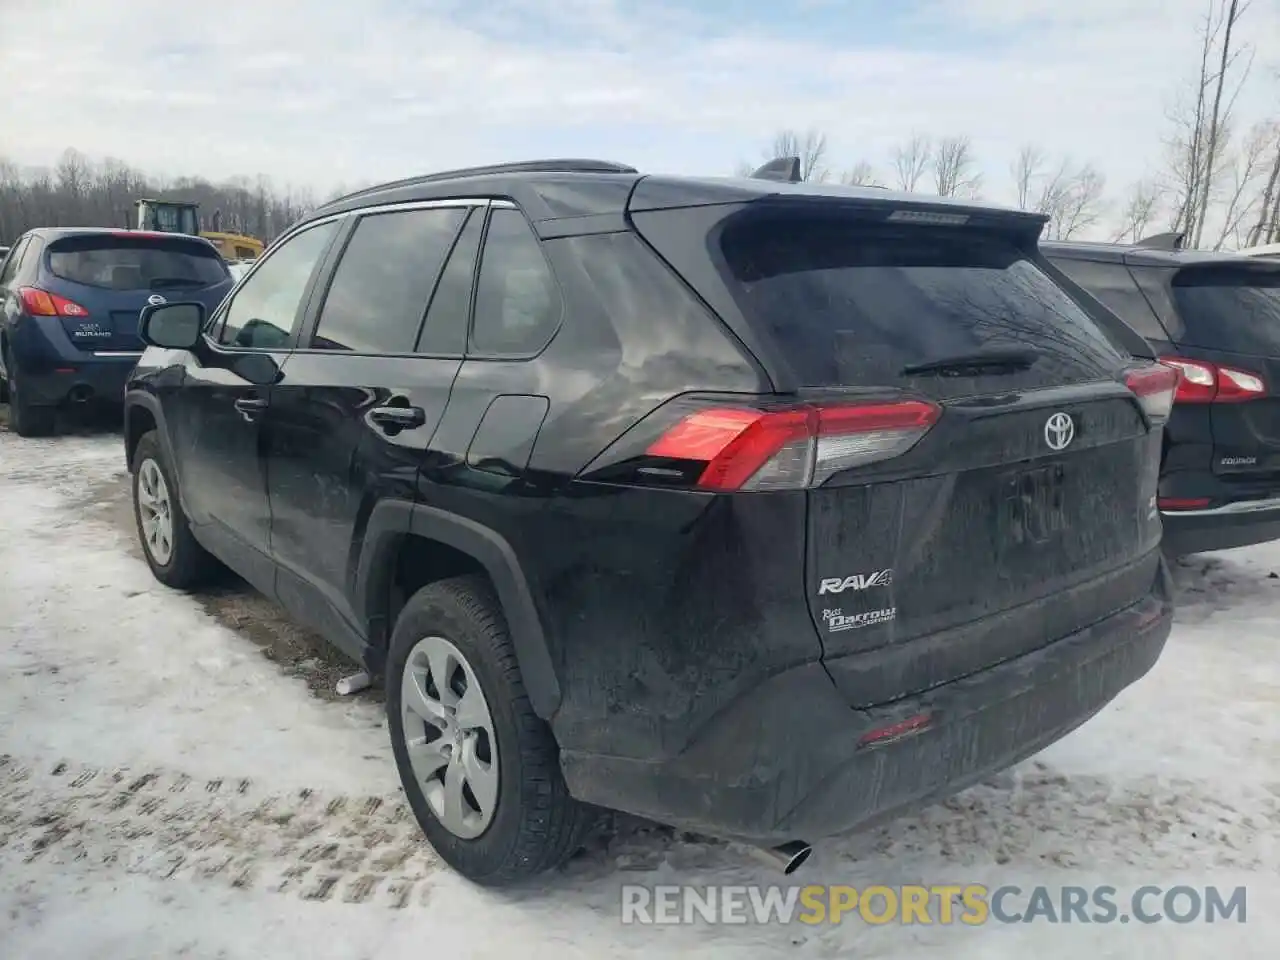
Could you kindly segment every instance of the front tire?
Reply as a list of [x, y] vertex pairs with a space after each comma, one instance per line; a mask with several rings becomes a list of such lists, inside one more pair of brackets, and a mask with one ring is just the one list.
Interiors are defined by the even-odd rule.
[[582, 843], [592, 823], [591, 810], [570, 797], [560, 770], [558, 749], [549, 726], [532, 711], [500, 606], [487, 580], [469, 575], [431, 584], [417, 591], [407, 602], [395, 624], [386, 667], [386, 707], [394, 756], [411, 809], [434, 850], [457, 872], [480, 885], [497, 886], [513, 884], [563, 864]]
[[194, 589], [207, 581], [217, 567], [216, 561], [194, 538], [178, 497], [178, 489], [171, 470], [163, 454], [157, 433], [151, 430], [138, 441], [132, 460], [132, 496], [137, 530], [144, 556], [155, 577], [167, 586], [182, 590]]

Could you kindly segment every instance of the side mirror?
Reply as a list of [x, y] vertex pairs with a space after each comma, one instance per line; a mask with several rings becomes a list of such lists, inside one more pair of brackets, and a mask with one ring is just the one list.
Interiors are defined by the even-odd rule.
[[148, 344], [167, 349], [191, 350], [198, 344], [205, 324], [205, 306], [197, 302], [176, 302], [144, 307], [141, 313], [139, 331], [143, 340]]

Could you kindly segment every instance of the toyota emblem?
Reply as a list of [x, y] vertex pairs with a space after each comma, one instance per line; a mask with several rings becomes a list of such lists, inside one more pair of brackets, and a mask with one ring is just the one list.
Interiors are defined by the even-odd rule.
[[1064, 450], [1074, 439], [1075, 427], [1073, 418], [1069, 414], [1062, 412], [1056, 412], [1047, 419], [1044, 429], [1044, 436], [1046, 444], [1054, 451]]
[[158, 294], [153, 294], [147, 300], [148, 304], [155, 306], [167, 303], [166, 298]]

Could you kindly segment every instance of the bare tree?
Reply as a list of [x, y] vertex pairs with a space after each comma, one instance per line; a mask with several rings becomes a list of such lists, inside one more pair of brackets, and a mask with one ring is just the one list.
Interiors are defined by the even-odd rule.
[[1260, 185], [1267, 175], [1272, 152], [1280, 157], [1280, 124], [1264, 122], [1254, 125], [1245, 139], [1231, 168], [1231, 181], [1226, 196], [1226, 204], [1219, 233], [1213, 245], [1213, 250], [1220, 250], [1229, 242], [1238, 247], [1246, 245], [1249, 232], [1244, 225], [1258, 209], [1266, 207], [1266, 189]]
[[774, 136], [767, 160], [782, 157], [800, 157], [801, 179], [807, 181], [825, 181], [830, 174], [824, 163], [827, 151], [827, 138], [825, 134], [815, 129], [799, 132], [790, 129], [781, 131]]
[[843, 173], [840, 178], [841, 183], [848, 185], [877, 186], [884, 186], [880, 181], [871, 163], [865, 160], [860, 160], [852, 167]]
[[[1280, 238], [1280, 121], [1273, 121], [1270, 125], [1272, 133], [1272, 157], [1269, 168], [1257, 207], [1257, 217], [1247, 236], [1246, 245], [1256, 245], [1272, 242]], [[1277, 71], [1276, 79], [1280, 81], [1280, 71]]]
[[1167, 142], [1169, 180], [1178, 199], [1171, 211], [1171, 229], [1186, 232], [1190, 246], [1199, 246], [1209, 212], [1215, 202], [1217, 189], [1230, 170], [1232, 164], [1224, 159], [1230, 139], [1230, 122], [1233, 106], [1247, 77], [1254, 52], [1246, 43], [1233, 46], [1235, 27], [1248, 8], [1249, 0], [1206, 0], [1206, 9], [1200, 28], [1200, 60], [1197, 76], [1169, 116], [1174, 126], [1173, 134]]
[[910, 192], [914, 191], [928, 168], [933, 151], [930, 138], [921, 134], [915, 134], [905, 143], [894, 147], [892, 163], [896, 177], [896, 185], [902, 190]]
[[1113, 242], [1127, 242], [1136, 243], [1146, 235], [1150, 226], [1158, 214], [1160, 202], [1160, 193], [1157, 187], [1148, 181], [1139, 181], [1132, 186], [1116, 229], [1111, 238]]
[[1033, 199], [1035, 184], [1043, 175], [1043, 169], [1047, 159], [1046, 154], [1035, 144], [1027, 144], [1022, 147], [1011, 168], [1017, 197], [1017, 203], [1020, 209], [1028, 210], [1033, 209]]
[[1055, 218], [1055, 231], [1058, 239], [1068, 240], [1081, 231], [1096, 224], [1104, 213], [1105, 176], [1089, 163], [1076, 169], [1062, 198], [1062, 202]]
[[976, 196], [981, 184], [981, 174], [977, 170], [970, 139], [966, 136], [944, 137], [938, 144], [932, 156], [935, 187], [938, 195], [943, 197], [966, 196]]
[[275, 189], [264, 178], [255, 183], [244, 177], [218, 185], [199, 178], [166, 179], [150, 177], [111, 157], [96, 163], [74, 149], [65, 150], [52, 170], [41, 168], [24, 170], [0, 156], [0, 243], [9, 244], [28, 229], [40, 226], [89, 226], [122, 227], [131, 224], [135, 200], [148, 195], [175, 196], [198, 203], [207, 228], [213, 211], [221, 211], [223, 229], [251, 234], [267, 241], [310, 209], [314, 201], [308, 190]]
[[1240, 0], [1221, 0], [1228, 5], [1225, 14], [1224, 37], [1221, 46], [1220, 66], [1215, 78], [1212, 109], [1206, 134], [1205, 157], [1205, 168], [1208, 173], [1203, 179], [1194, 230], [1194, 246], [1200, 247], [1209, 205], [1216, 159], [1226, 135], [1222, 99], [1227, 83], [1228, 70], [1233, 60], [1231, 44], [1234, 27], [1249, 5], [1247, 0], [1242, 7]]

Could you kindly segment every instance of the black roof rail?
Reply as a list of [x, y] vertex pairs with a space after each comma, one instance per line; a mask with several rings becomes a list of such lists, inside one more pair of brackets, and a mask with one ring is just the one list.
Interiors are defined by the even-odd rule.
[[750, 175], [750, 179], [756, 179], [794, 183], [802, 182], [801, 158], [797, 156], [791, 157], [780, 157], [770, 161], [756, 170]]
[[639, 172], [633, 166], [611, 161], [570, 158], [513, 162], [464, 168], [419, 175], [373, 186], [341, 196], [329, 202], [326, 206], [394, 188], [481, 176], [524, 173], [569, 173], [634, 174]]
[[1133, 245], [1137, 248], [1170, 251], [1181, 251], [1186, 237], [1186, 232], [1174, 231], [1145, 237]]

